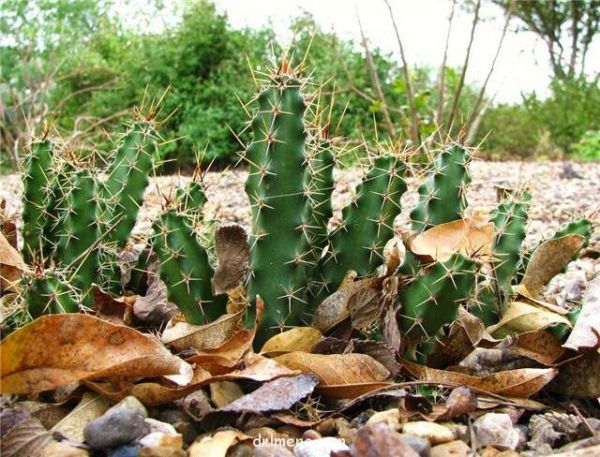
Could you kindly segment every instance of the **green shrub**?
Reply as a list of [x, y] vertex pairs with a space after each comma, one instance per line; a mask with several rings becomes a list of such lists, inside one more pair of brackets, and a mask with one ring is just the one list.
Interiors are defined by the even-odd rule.
[[600, 129], [595, 131], [590, 131], [585, 134], [580, 141], [574, 144], [573, 147], [575, 158], [586, 161], [600, 161]]

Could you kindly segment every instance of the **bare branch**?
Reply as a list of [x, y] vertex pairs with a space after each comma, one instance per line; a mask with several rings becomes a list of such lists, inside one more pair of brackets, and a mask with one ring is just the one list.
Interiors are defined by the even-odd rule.
[[449, 46], [449, 45], [456, 4], [456, 0], [453, 0], [451, 11], [448, 21], [448, 28], [445, 43], [445, 47], [439, 74], [438, 86], [439, 98], [437, 110], [435, 116], [435, 125], [440, 126], [443, 114], [444, 108], [445, 86], [445, 71]]
[[419, 146], [421, 142], [417, 108], [415, 102], [414, 91], [408, 68], [408, 64], [405, 55], [397, 24], [395, 20], [392, 8], [388, 0], [384, 0], [387, 6], [394, 29], [398, 45], [403, 66], [403, 73], [407, 89], [407, 95], [411, 118], [411, 139], [415, 147]]
[[378, 98], [381, 104], [381, 108], [389, 137], [395, 137], [396, 135], [394, 127], [388, 110], [387, 105], [375, 64], [371, 53], [368, 44], [360, 19], [357, 11], [357, 18], [362, 40], [362, 44], [365, 50], [366, 60], [371, 79]]
[[481, 0], [478, 0], [475, 9], [471, 30], [470, 37], [464, 64], [461, 72], [461, 76], [454, 95], [454, 99], [450, 117], [448, 121], [448, 129], [452, 129], [451, 128], [458, 112], [460, 98], [464, 84], [473, 42], [476, 28], [479, 21], [479, 15], [481, 4]]

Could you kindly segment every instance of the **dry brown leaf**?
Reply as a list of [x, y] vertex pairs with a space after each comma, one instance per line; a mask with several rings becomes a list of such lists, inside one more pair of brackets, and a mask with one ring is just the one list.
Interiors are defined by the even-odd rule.
[[560, 341], [553, 335], [547, 331], [540, 330], [518, 334], [513, 345], [509, 347], [521, 355], [528, 358], [536, 361], [546, 366], [550, 366], [563, 356], [566, 351], [561, 345]]
[[382, 296], [380, 287], [381, 283], [371, 283], [368, 287], [360, 288], [350, 296], [347, 305], [350, 312], [350, 316], [351, 324], [353, 328], [362, 332], [368, 334], [372, 331], [373, 324], [378, 322], [382, 313]]
[[487, 329], [490, 334], [498, 339], [516, 333], [521, 333], [533, 331], [542, 330], [550, 326], [558, 324], [564, 324], [571, 328], [571, 322], [565, 317], [559, 314], [523, 301], [512, 301], [509, 305], [500, 322], [492, 326]]
[[561, 366], [559, 375], [553, 383], [549, 386], [551, 391], [560, 393], [567, 396], [576, 398], [591, 399], [600, 398], [600, 354], [596, 351], [591, 351]]
[[228, 225], [219, 227], [215, 234], [215, 245], [218, 261], [218, 266], [211, 280], [214, 294], [222, 294], [236, 288], [240, 283], [247, 269], [249, 254], [249, 250], [247, 240], [247, 235], [244, 229], [238, 225]]
[[123, 324], [127, 325], [131, 324], [133, 316], [133, 307], [136, 300], [136, 296], [126, 296], [115, 298], [114, 297], [97, 286], [93, 286], [92, 291], [96, 315], [101, 319], [117, 324]]
[[0, 291], [18, 292], [18, 284], [20, 279], [27, 268], [20, 254], [8, 241], [2, 233], [0, 233]]
[[434, 369], [406, 361], [402, 363], [412, 375], [418, 379], [434, 383], [457, 385], [466, 385], [474, 388], [501, 395], [519, 397], [528, 397], [538, 392], [558, 374], [558, 370], [554, 368], [545, 368], [541, 369], [527, 368], [503, 371], [484, 377], [473, 376], [462, 373]]
[[310, 352], [313, 346], [321, 339], [322, 335], [320, 331], [311, 327], [296, 327], [281, 333], [277, 334], [269, 339], [263, 346], [261, 350], [261, 353], [270, 355], [296, 351]]
[[393, 386], [393, 382], [362, 382], [364, 383], [344, 384], [321, 386], [317, 387], [316, 391], [320, 394], [331, 399], [355, 399], [361, 396], [380, 389]]
[[75, 383], [85, 379], [99, 379], [119, 376], [123, 378], [167, 376], [174, 382], [186, 384], [192, 376], [192, 366], [174, 356], [155, 339], [129, 327], [113, 324], [89, 315], [82, 314], [45, 315], [7, 336], [0, 344], [2, 354], [1, 367], [1, 393], [35, 393]]
[[77, 442], [84, 442], [84, 437], [83, 430], [88, 423], [104, 414], [113, 404], [108, 399], [87, 391], [83, 395], [78, 405], [52, 428], [51, 432], [57, 432], [71, 440]]
[[257, 354], [249, 353], [239, 362], [240, 368], [218, 375], [213, 375], [200, 367], [195, 367], [193, 377], [189, 384], [183, 387], [160, 384], [156, 382], [144, 382], [135, 384], [115, 386], [105, 383], [85, 382], [86, 385], [96, 392], [115, 401], [119, 401], [129, 395], [133, 395], [146, 405], [150, 406], [167, 404], [179, 399], [200, 388], [211, 383], [221, 381], [236, 381], [249, 380], [257, 382], [263, 382], [285, 376], [292, 376], [298, 374], [298, 371], [292, 370], [272, 360]]
[[219, 381], [210, 384], [210, 396], [213, 404], [218, 408], [223, 408], [244, 395], [244, 393], [239, 385], [232, 381]]
[[583, 301], [582, 308], [572, 331], [564, 344], [564, 347], [576, 350], [584, 348], [588, 349], [593, 348], [597, 348], [599, 343], [598, 338], [600, 334], [600, 275], [588, 285]]
[[172, 303], [168, 301], [167, 285], [159, 278], [157, 277], [152, 280], [146, 291], [146, 295], [138, 296], [133, 306], [133, 312], [137, 320], [148, 326], [162, 326], [179, 313], [178, 308]]
[[201, 438], [192, 444], [188, 450], [189, 457], [225, 457], [228, 455], [228, 451], [234, 446], [242, 442], [246, 442], [250, 443], [253, 439], [249, 436], [236, 430], [223, 430], [225, 431], [220, 431], [211, 436], [206, 436]]
[[492, 223], [473, 218], [465, 218], [435, 226], [412, 238], [409, 244], [409, 249], [415, 256], [428, 261], [447, 261], [452, 255], [457, 253], [469, 257], [490, 257], [492, 253], [492, 247], [494, 227]]
[[585, 238], [577, 234], [571, 234], [556, 239], [552, 239], [542, 242], [534, 252], [529, 261], [523, 278], [518, 288], [518, 292], [523, 295], [534, 297], [539, 294], [546, 283], [563, 270], [563, 269], [581, 249], [585, 243]]
[[277, 362], [294, 370], [299, 370], [305, 373], [314, 373], [320, 380], [320, 386], [325, 386], [381, 382], [387, 380], [390, 375], [389, 371], [382, 365], [371, 357], [363, 354], [333, 354], [329, 355], [313, 354], [302, 352], [293, 352], [274, 358]]
[[[374, 289], [379, 293], [381, 289], [383, 278], [372, 278], [356, 279], [356, 272], [349, 271], [337, 291], [325, 299], [317, 308], [313, 317], [313, 321], [312, 326], [323, 332], [327, 331], [353, 315], [357, 318], [360, 318], [359, 313], [362, 307], [369, 305], [370, 310], [373, 304], [372, 301], [373, 297], [368, 289]], [[364, 316], [369, 320], [367, 309], [364, 309]]]
[[182, 351], [188, 349], [194, 349], [200, 351], [216, 348], [222, 345], [233, 336], [240, 326], [242, 312], [234, 314], [227, 314], [220, 317], [214, 321], [204, 325], [195, 325], [184, 322], [177, 322], [172, 326], [165, 329], [161, 337], [162, 342], [174, 349], [176, 351]]
[[[22, 416], [20, 411], [11, 408], [7, 408], [0, 412], [3, 426], [2, 433], [2, 438], [0, 441], [0, 454], [4, 457], [45, 457], [44, 449], [52, 440], [52, 436], [42, 425], [39, 420], [29, 416], [28, 412]], [[7, 428], [7, 423], [14, 422], [12, 418], [6, 417], [9, 415], [19, 415], [21, 417], [15, 418], [16, 422], [12, 423]]]

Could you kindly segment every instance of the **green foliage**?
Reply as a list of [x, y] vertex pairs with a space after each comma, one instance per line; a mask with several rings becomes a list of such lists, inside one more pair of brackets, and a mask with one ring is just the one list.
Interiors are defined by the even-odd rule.
[[573, 145], [574, 155], [576, 159], [587, 161], [600, 161], [600, 130], [595, 131], [588, 131], [578, 142]]

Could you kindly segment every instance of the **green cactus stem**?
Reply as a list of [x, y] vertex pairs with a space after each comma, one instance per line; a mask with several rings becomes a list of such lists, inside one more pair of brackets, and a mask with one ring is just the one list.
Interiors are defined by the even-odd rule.
[[72, 287], [68, 283], [63, 281], [56, 272], [45, 272], [43, 274], [24, 279], [24, 287], [23, 296], [29, 315], [34, 319], [42, 315], [47, 314], [74, 313], [79, 311], [80, 298]]
[[52, 158], [54, 145], [49, 139], [33, 142], [28, 158], [24, 177], [23, 220], [23, 247], [22, 252], [25, 262], [29, 264], [43, 257], [44, 233], [44, 227], [48, 220], [46, 209], [48, 198], [51, 191], [52, 175]]
[[200, 245], [186, 217], [175, 210], [168, 210], [154, 223], [154, 230], [156, 234], [153, 240], [153, 245], [160, 262], [160, 275], [167, 287], [169, 301], [173, 302], [181, 311], [190, 324], [204, 324], [217, 318], [226, 312], [223, 297], [216, 297], [212, 295], [211, 281], [214, 271], [210, 264], [206, 250]]
[[419, 200], [417, 205], [410, 215], [413, 229], [417, 232], [421, 232], [436, 225], [460, 219], [467, 205], [465, 190], [466, 186], [471, 180], [468, 170], [470, 155], [461, 145], [454, 145], [437, 155], [432, 164], [432, 172], [423, 184], [418, 188]]

